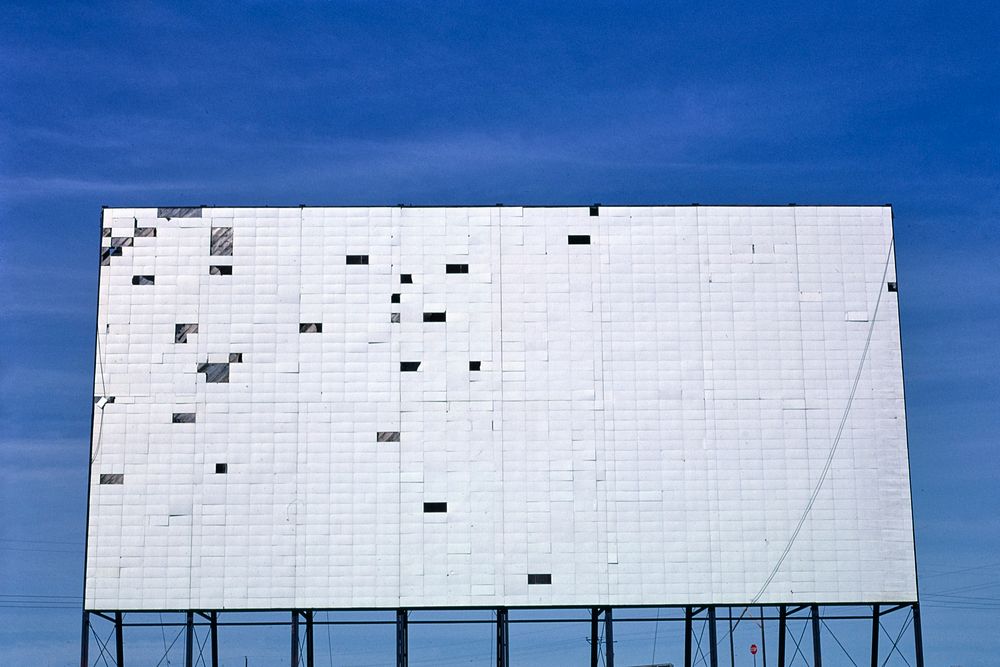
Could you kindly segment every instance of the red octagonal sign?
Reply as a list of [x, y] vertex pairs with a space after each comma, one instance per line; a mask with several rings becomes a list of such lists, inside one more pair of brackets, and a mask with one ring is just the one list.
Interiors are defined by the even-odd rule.
[[758, 651], [758, 648], [756, 644], [751, 644], [749, 650], [752, 655], [756, 655]]

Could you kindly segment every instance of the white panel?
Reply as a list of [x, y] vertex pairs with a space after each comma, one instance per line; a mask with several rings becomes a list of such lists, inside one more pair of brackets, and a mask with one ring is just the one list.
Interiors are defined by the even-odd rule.
[[88, 609], [385, 608], [426, 606], [643, 605], [912, 601], [916, 596], [899, 333], [889, 207], [601, 207], [596, 216], [586, 207], [359, 208], [106, 209], [100, 283], [86, 601]]

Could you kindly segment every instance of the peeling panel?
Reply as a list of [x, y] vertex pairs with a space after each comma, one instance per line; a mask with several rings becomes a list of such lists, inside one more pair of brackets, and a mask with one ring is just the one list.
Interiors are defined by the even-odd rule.
[[204, 373], [206, 382], [209, 383], [229, 383], [230, 363], [200, 363], [197, 369], [199, 373]]
[[157, 208], [157, 218], [171, 219], [172, 218], [202, 218], [202, 207], [169, 207], [167, 208]]
[[212, 227], [211, 233], [210, 256], [233, 256], [234, 234], [233, 227]]
[[188, 343], [188, 334], [193, 334], [198, 332], [198, 323], [188, 323], [182, 324], [180, 323], [175, 325], [175, 343]]

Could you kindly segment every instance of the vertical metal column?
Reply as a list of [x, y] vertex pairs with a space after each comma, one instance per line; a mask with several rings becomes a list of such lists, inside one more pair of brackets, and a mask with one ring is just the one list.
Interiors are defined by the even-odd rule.
[[685, 608], [685, 617], [684, 630], [685, 634], [684, 643], [684, 667], [692, 667], [692, 643], [693, 621], [693, 610], [690, 606]]
[[116, 663], [117, 667], [124, 667], [123, 630], [123, 614], [120, 612], [115, 612], [115, 628], [116, 650]]
[[612, 608], [607, 606], [604, 610], [605, 634], [605, 663], [606, 667], [614, 667], [614, 652], [613, 623]]
[[879, 667], [879, 650], [880, 628], [880, 605], [876, 604], [872, 606], [872, 623], [871, 646], [871, 652], [870, 661], [871, 667]]
[[735, 653], [734, 638], [733, 615], [733, 608], [728, 606], [729, 626], [729, 644], [731, 660], [731, 667], [735, 667]]
[[760, 609], [761, 637], [761, 646], [760, 646], [762, 658], [762, 667], [767, 667], [766, 650], [766, 637], [765, 626], [764, 609], [762, 605]]
[[193, 652], [194, 628], [194, 615], [193, 611], [188, 611], [186, 614], [186, 619], [185, 624], [186, 628], [185, 649], [185, 667], [194, 667]]
[[718, 647], [716, 621], [716, 609], [713, 605], [708, 608], [709, 623], [710, 661], [710, 667], [718, 667]]
[[408, 663], [408, 611], [404, 609], [398, 609], [396, 615], [396, 642], [397, 646], [396, 655], [396, 663], [397, 667], [407, 667]]
[[303, 612], [306, 622], [306, 663], [307, 667], [314, 667], [314, 655], [313, 632], [313, 611], [310, 610]]
[[291, 648], [290, 663], [291, 667], [299, 667], [299, 614], [298, 610], [292, 610], [291, 627]]
[[219, 667], [218, 650], [218, 614], [214, 610], [210, 615], [210, 633], [211, 655], [211, 661], [212, 667]]
[[924, 662], [922, 638], [922, 633], [919, 602], [913, 604], [912, 608], [913, 622], [913, 630], [915, 649], [915, 667], [924, 667]]
[[81, 652], [80, 667], [89, 667], [89, 647], [90, 625], [89, 611], [83, 611], [82, 616]]
[[496, 613], [496, 667], [509, 667], [509, 635], [508, 610], [505, 608], [497, 608]]
[[814, 658], [813, 667], [822, 667], [822, 656], [820, 630], [820, 618], [818, 605], [814, 604], [811, 607], [811, 616]]
[[777, 667], [785, 667], [786, 639], [787, 608], [784, 604], [779, 607], [778, 650]]
[[599, 667], [599, 620], [600, 612], [599, 608], [591, 608], [591, 640], [590, 644], [591, 654], [591, 667]]

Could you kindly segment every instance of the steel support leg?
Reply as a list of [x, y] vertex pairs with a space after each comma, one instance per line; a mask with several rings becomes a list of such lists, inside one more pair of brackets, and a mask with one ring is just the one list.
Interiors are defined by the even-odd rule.
[[693, 621], [693, 611], [692, 607], [685, 607], [684, 640], [684, 667], [692, 667], [692, 643]]
[[396, 615], [396, 667], [407, 667], [408, 663], [408, 611], [404, 609], [398, 609]]
[[193, 652], [194, 638], [194, 615], [193, 611], [186, 612], [185, 633], [185, 667], [194, 667], [194, 656]]
[[614, 650], [613, 627], [613, 616], [611, 607], [606, 607], [604, 611], [605, 631], [605, 663], [606, 667], [614, 667]]
[[766, 638], [764, 614], [764, 610], [762, 606], [760, 610], [761, 638], [761, 647], [760, 645], [762, 660], [762, 667], [767, 667], [766, 648]]
[[733, 608], [728, 606], [729, 626], [729, 644], [731, 660], [731, 667], [735, 667], [735, 653], [734, 638], [733, 615]]
[[219, 667], [218, 646], [218, 614], [214, 610], [210, 615], [210, 633], [211, 655], [211, 663], [212, 667]]
[[815, 604], [811, 606], [811, 616], [814, 660], [813, 667], [822, 667], [821, 634], [819, 606]]
[[117, 667], [124, 667], [124, 657], [123, 622], [123, 614], [120, 612], [115, 612], [115, 633], [116, 655], [116, 663]]
[[90, 629], [90, 620], [88, 611], [84, 611], [82, 615], [81, 655], [80, 666], [83, 667], [89, 667], [89, 651]]
[[304, 612], [306, 623], [306, 661], [307, 667], [314, 667], [314, 626], [313, 622], [314, 618], [314, 613], [312, 610]]
[[787, 623], [787, 608], [784, 604], [779, 607], [778, 651], [777, 667], [785, 667]]
[[591, 667], [599, 667], [599, 624], [600, 610], [597, 608], [591, 608], [591, 640], [590, 645], [591, 659], [590, 661]]
[[710, 667], [718, 667], [718, 647], [716, 621], [716, 607], [709, 607], [708, 613], [710, 652]]
[[913, 622], [913, 630], [915, 649], [915, 667], [924, 667], [924, 662], [922, 636], [921, 620], [920, 615], [919, 603], [914, 603], [912, 608]]
[[299, 613], [296, 609], [292, 611], [291, 626], [291, 644], [290, 663], [291, 667], [299, 667]]
[[879, 650], [880, 628], [880, 605], [876, 604], [872, 608], [872, 617], [871, 650], [870, 661], [871, 667], [879, 667]]
[[497, 608], [496, 613], [496, 667], [509, 667], [509, 634], [508, 611], [506, 608]]

